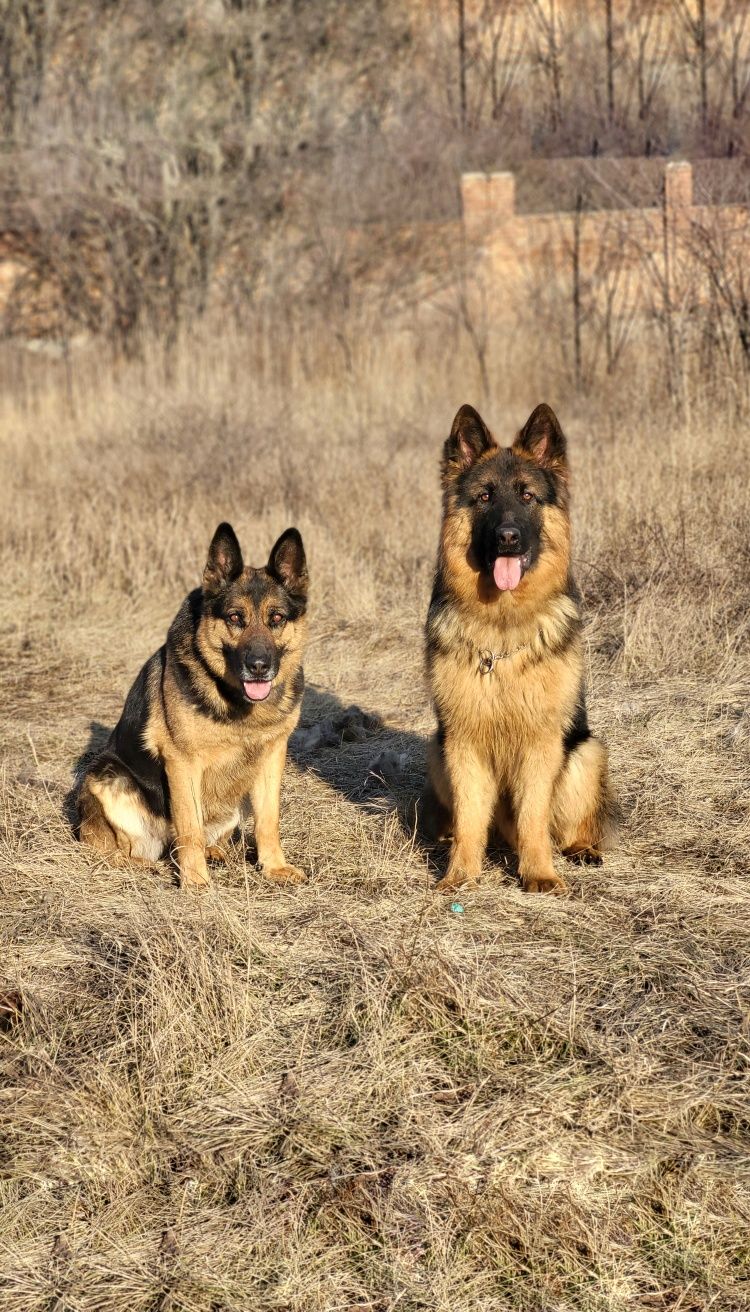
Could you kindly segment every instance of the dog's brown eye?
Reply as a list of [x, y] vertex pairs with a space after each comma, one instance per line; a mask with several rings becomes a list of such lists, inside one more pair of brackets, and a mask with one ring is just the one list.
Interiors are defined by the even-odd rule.
[[521, 493], [521, 498], [523, 502], [527, 503], [531, 502], [534, 498], [533, 492], [529, 489], [523, 489]]
[[270, 615], [269, 622], [270, 626], [274, 628], [279, 627], [285, 622], [286, 618], [281, 612], [275, 612]]
[[478, 501], [484, 503], [488, 503], [490, 499], [490, 494], [489, 490], [485, 489], [479, 494]]
[[238, 612], [231, 612], [226, 617], [226, 621], [231, 625], [237, 627], [244, 627], [244, 621], [242, 615]]

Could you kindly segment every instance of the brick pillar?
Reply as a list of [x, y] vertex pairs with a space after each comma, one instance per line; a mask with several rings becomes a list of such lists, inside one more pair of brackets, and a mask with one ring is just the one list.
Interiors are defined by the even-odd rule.
[[511, 172], [479, 173], [464, 173], [461, 177], [461, 192], [464, 229], [468, 239], [480, 243], [488, 239], [497, 228], [515, 215], [515, 177]]
[[693, 172], [691, 162], [673, 162], [666, 165], [664, 178], [665, 196], [665, 203], [668, 211], [677, 219], [679, 212], [689, 210], [693, 204]]

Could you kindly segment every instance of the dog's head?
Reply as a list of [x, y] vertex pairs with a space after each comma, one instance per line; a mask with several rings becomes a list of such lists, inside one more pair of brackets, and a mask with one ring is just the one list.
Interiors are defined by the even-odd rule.
[[509, 449], [498, 446], [478, 412], [466, 404], [458, 412], [443, 450], [442, 475], [448, 518], [453, 519], [471, 564], [498, 593], [514, 592], [551, 554], [567, 556], [557, 564], [567, 570], [568, 470], [565, 436], [551, 407], [544, 404], [537, 406]]
[[295, 659], [298, 666], [303, 644], [308, 590], [308, 574], [302, 538], [296, 528], [288, 528], [275, 543], [266, 565], [258, 568], [245, 566], [237, 537], [229, 524], [221, 523], [211, 542], [203, 577], [200, 645], [212, 671], [248, 704], [261, 702], [283, 689], [287, 669]]

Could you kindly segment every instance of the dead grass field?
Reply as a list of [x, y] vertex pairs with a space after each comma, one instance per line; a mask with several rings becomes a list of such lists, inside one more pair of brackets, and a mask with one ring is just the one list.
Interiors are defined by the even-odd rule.
[[[445, 335], [371, 335], [358, 342], [348, 370], [294, 358], [276, 370], [272, 351], [224, 330], [182, 344], [167, 382], [156, 359], [113, 369], [91, 347], [70, 368], [4, 347], [1, 419], [2, 987], [22, 1002], [21, 1014], [0, 1010], [0, 1307], [20, 1312], [272, 1312], [501, 1312], [737, 1311], [748, 1306], [750, 1267], [750, 738], [748, 425], [696, 399], [680, 420], [639, 401], [647, 393], [634, 373], [611, 396], [570, 402], [543, 362], [494, 361], [487, 420], [506, 442], [541, 398], [557, 408], [573, 449], [577, 571], [588, 604], [592, 723], [606, 736], [625, 819], [603, 869], [572, 873], [568, 900], [525, 896], [501, 852], [459, 915], [430, 891], [441, 858], [421, 851], [398, 817], [419, 786], [432, 718], [421, 671], [421, 638], [438, 530], [438, 451], [459, 403], [479, 400], [471, 358]], [[128, 685], [199, 574], [212, 530], [229, 517], [257, 563], [285, 525], [296, 523], [309, 551], [313, 591], [305, 725], [357, 706], [384, 719], [364, 737], [313, 748], [303, 733], [286, 776], [281, 826], [288, 858], [310, 870], [310, 884], [288, 893], [264, 884], [240, 844], [204, 898], [179, 893], [170, 868], [114, 869], [75, 845], [68, 797], [79, 757], [116, 721]]]

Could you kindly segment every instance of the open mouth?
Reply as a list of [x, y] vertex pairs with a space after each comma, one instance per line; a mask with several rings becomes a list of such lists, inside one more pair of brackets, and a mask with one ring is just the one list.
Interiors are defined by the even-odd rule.
[[272, 680], [243, 681], [243, 688], [246, 698], [252, 702], [257, 702], [265, 700], [270, 693], [272, 686]]
[[495, 584], [499, 591], [509, 591], [517, 588], [530, 563], [530, 552], [523, 555], [507, 556], [499, 556], [495, 559], [493, 567], [493, 577]]

